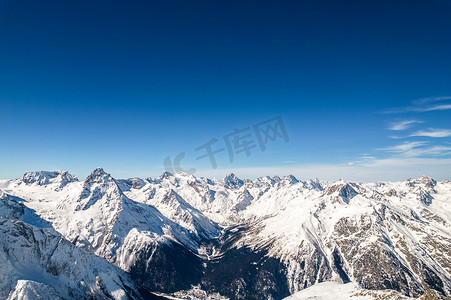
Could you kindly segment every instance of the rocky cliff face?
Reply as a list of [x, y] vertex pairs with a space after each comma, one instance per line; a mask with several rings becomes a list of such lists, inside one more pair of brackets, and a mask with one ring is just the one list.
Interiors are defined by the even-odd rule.
[[[0, 182], [0, 187], [4, 192], [0, 198], [8, 218], [17, 220], [25, 218], [45, 227], [52, 227], [78, 249], [101, 257], [130, 275], [134, 284], [143, 292], [176, 293], [177, 297], [192, 294], [213, 294], [235, 299], [280, 299], [326, 281], [357, 284], [366, 291], [378, 291], [387, 289], [406, 297], [418, 297], [431, 291], [437, 295], [451, 296], [451, 185], [449, 181], [438, 182], [426, 176], [401, 182], [387, 182], [371, 183], [338, 181], [334, 182], [312, 181], [300, 181], [293, 176], [243, 180], [230, 173], [222, 180], [199, 178], [185, 174], [164, 174], [158, 178], [116, 180], [101, 169], [96, 169], [84, 182], [80, 182], [66, 172], [57, 172], [45, 180], [38, 171], [21, 179]], [[39, 284], [20, 282], [19, 289], [40, 290]]]

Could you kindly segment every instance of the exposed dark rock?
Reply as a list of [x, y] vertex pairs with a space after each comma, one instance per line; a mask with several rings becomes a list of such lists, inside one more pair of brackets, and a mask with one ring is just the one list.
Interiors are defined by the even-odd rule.
[[146, 249], [139, 252], [136, 256], [136, 262], [131, 267], [129, 272], [133, 280], [137, 283], [144, 289], [150, 292], [162, 292], [169, 293], [183, 290], [190, 289], [192, 285], [196, 285], [200, 283], [203, 272], [202, 260], [194, 254], [181, 245], [173, 242], [169, 241], [165, 243], [155, 243], [151, 245]]
[[212, 292], [217, 292], [232, 299], [282, 299], [290, 294], [286, 278], [284, 265], [277, 258], [266, 257], [267, 251], [263, 250], [254, 251], [246, 247], [230, 249], [220, 259], [209, 261], [207, 265], [202, 283], [203, 288]]
[[339, 251], [336, 247], [333, 252], [333, 255], [334, 265], [336, 269], [336, 270], [340, 277], [343, 283], [347, 283], [350, 282], [350, 279], [345, 270], [344, 263]]

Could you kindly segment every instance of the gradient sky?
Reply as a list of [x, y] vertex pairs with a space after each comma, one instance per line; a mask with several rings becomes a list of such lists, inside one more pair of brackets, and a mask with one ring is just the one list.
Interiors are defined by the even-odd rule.
[[[26, 171], [63, 169], [83, 178], [99, 165], [118, 178], [158, 176], [165, 171], [164, 160], [168, 156], [172, 162], [179, 153], [186, 153], [180, 165], [184, 169], [196, 168], [195, 175], [220, 177], [231, 171], [242, 177], [293, 174], [303, 179], [309, 178], [363, 180], [397, 180], [427, 174], [438, 179], [451, 179], [451, 2], [447, 0], [427, 1], [175, 1], [70, 1], [0, 0], [0, 178], [20, 177]], [[278, 116], [283, 120], [289, 140], [269, 141], [264, 152], [256, 145], [247, 157], [245, 152], [235, 153], [231, 163], [226, 149], [216, 155], [217, 168], [213, 169], [208, 158], [195, 159], [204, 153], [195, 149], [215, 138], [214, 148], [226, 148], [224, 136], [249, 127], [250, 140], [257, 141], [251, 126]]]

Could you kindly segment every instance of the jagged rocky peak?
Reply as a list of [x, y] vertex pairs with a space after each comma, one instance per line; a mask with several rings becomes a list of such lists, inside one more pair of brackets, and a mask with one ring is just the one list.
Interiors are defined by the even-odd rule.
[[0, 191], [0, 217], [7, 218], [12, 218], [17, 219], [21, 218], [24, 214], [24, 206], [20, 203], [16, 201], [13, 197], [5, 193], [1, 190]]
[[114, 199], [116, 203], [121, 201], [123, 194], [118, 184], [112, 176], [104, 171], [102, 168], [97, 168], [87, 177], [84, 183], [82, 192], [79, 197], [78, 201], [83, 204], [76, 209], [87, 209], [95, 203], [100, 199], [104, 197], [109, 201]]
[[108, 178], [112, 176], [111, 175], [105, 172], [104, 169], [99, 167], [100, 168], [97, 168], [86, 178], [85, 183], [90, 182], [98, 182], [103, 181]]
[[340, 190], [339, 195], [344, 199], [349, 200], [356, 196], [359, 193], [349, 184], [345, 184]]
[[232, 173], [228, 173], [222, 180], [223, 185], [228, 188], [240, 188], [241, 186], [245, 183], [234, 174]]
[[95, 184], [104, 185], [108, 185], [112, 184], [116, 187], [118, 186], [116, 180], [108, 173], [103, 170], [105, 169], [98, 167], [100, 168], [97, 168], [88, 176], [84, 182], [84, 186], [86, 190], [86, 188], [92, 186]]
[[407, 184], [412, 187], [414, 187], [418, 185], [425, 185], [423, 186], [429, 189], [433, 189], [437, 184], [437, 181], [428, 176], [424, 175], [421, 176], [415, 179], [409, 179], [407, 180]]
[[427, 187], [429, 188], [433, 188], [437, 185], [437, 181], [430, 177], [425, 175], [418, 177], [417, 181], [423, 184]]
[[179, 183], [180, 179], [181, 178], [174, 176], [176, 175], [170, 172], [166, 171], [165, 172], [160, 175], [161, 176], [156, 177], [153, 179], [148, 178], [148, 181], [152, 183], [159, 184], [163, 184], [176, 185]]
[[168, 179], [172, 177], [173, 175], [173, 174], [167, 171], [163, 173], [160, 177], [162, 179]]
[[59, 183], [66, 184], [72, 182], [78, 181], [78, 178], [66, 171], [38, 171], [34, 172], [26, 172], [22, 178], [22, 181], [27, 185], [35, 184], [40, 185], [45, 185], [53, 183]]
[[287, 182], [291, 184], [294, 184], [299, 182], [299, 180], [293, 175], [287, 175], [289, 176], [284, 176], [282, 179], [282, 181]]
[[346, 185], [346, 182], [345, 182], [340, 179], [340, 180], [327, 187], [326, 191], [325, 191], [327, 195], [330, 195], [338, 191], [345, 185]]
[[255, 180], [254, 183], [262, 183], [272, 185], [276, 184], [275, 183], [275, 181], [269, 176], [262, 176], [264, 177], [260, 177]]
[[341, 197], [344, 202], [349, 203], [349, 200], [358, 195], [358, 193], [355, 189], [355, 184], [349, 183], [345, 181], [341, 179], [338, 181], [333, 185], [328, 188], [327, 187], [326, 193], [327, 195], [331, 195], [338, 192], [338, 196]]
[[280, 182], [281, 180], [281, 178], [277, 175], [276, 175], [271, 178], [275, 181], [273, 182]]

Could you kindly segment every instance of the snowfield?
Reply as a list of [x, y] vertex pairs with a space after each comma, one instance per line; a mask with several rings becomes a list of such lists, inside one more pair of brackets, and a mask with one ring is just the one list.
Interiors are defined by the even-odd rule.
[[287, 300], [346, 300], [350, 299], [357, 300], [389, 299], [397, 300], [408, 299], [413, 299], [398, 294], [392, 291], [370, 291], [362, 290], [356, 283], [350, 283], [344, 284], [336, 282], [322, 282], [324, 283], [319, 283], [304, 290], [296, 293], [284, 299]]

